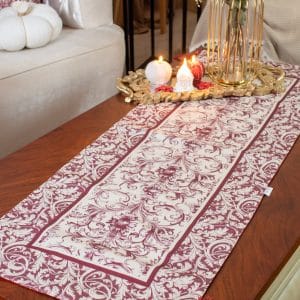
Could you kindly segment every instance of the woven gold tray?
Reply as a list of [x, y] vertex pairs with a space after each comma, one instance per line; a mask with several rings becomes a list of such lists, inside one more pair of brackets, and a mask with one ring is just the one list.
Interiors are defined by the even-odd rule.
[[[161, 102], [192, 101], [213, 98], [220, 98], [228, 96], [240, 96], [263, 95], [279, 93], [284, 92], [284, 71], [280, 68], [264, 64], [260, 64], [256, 69], [256, 78], [246, 84], [238, 86], [224, 86], [216, 84], [206, 89], [200, 90], [194, 90], [190, 92], [166, 92], [162, 91], [158, 92], [150, 92], [150, 84], [146, 77], [143, 69], [139, 69], [135, 72], [131, 71], [125, 77], [117, 79], [117, 87], [125, 96], [125, 102], [129, 103], [132, 102], [144, 104], [153, 104]], [[176, 70], [173, 70], [173, 75], [171, 84], [173, 87], [176, 79]], [[205, 75], [202, 81], [211, 81], [209, 77]]]

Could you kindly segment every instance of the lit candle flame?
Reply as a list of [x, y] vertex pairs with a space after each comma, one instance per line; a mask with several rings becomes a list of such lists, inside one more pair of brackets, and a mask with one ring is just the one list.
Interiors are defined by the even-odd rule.
[[163, 56], [159, 56], [159, 57], [158, 61], [161, 62], [163, 62]]
[[193, 84], [193, 80], [194, 78], [192, 73], [188, 66], [186, 57], [185, 57], [182, 65], [179, 69], [176, 76], [177, 79], [175, 87], [175, 91], [178, 92], [192, 91], [194, 89]]
[[196, 59], [195, 55], [192, 55], [192, 59], [191, 60], [192, 64], [195, 64], [196, 63]]

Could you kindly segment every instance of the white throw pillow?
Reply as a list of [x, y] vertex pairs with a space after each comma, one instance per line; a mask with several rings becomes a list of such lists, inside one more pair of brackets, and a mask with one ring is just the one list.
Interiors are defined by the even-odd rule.
[[103, 25], [107, 24], [112, 25], [112, 0], [43, 0], [43, 2], [53, 7], [58, 13], [63, 21], [64, 25], [74, 28], [94, 28]]

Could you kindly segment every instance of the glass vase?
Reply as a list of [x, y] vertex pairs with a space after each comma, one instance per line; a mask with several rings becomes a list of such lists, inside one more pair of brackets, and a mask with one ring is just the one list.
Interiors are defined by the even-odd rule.
[[232, 85], [234, 86], [246, 84], [247, 82], [255, 77], [255, 71], [259, 65], [262, 42], [264, 5], [264, 0], [210, 0], [209, 4], [209, 17], [207, 55], [207, 68], [209, 76], [216, 82], [223, 85]]

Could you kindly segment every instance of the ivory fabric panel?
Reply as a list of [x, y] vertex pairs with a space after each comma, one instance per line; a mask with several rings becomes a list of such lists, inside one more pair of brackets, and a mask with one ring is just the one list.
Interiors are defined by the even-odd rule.
[[43, 2], [53, 7], [59, 14], [63, 21], [64, 25], [74, 28], [94, 28], [106, 24], [113, 24], [112, 9], [112, 0], [44, 0]]
[[300, 0], [289, 0], [287, 3], [280, 0], [265, 0], [264, 32], [264, 50], [267, 55], [275, 60], [300, 65], [300, 33], [299, 29], [300, 25]]

